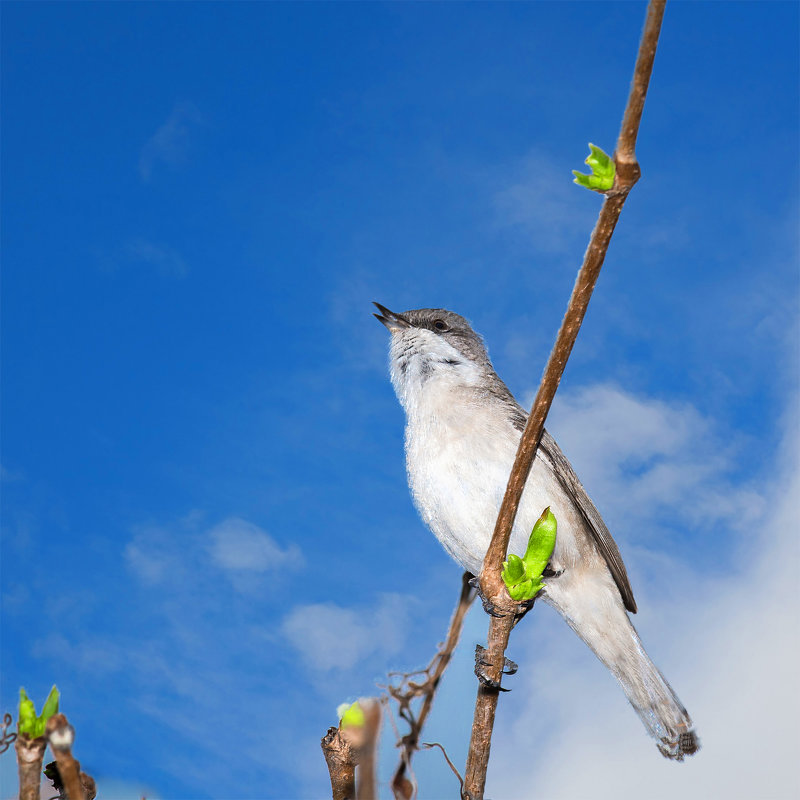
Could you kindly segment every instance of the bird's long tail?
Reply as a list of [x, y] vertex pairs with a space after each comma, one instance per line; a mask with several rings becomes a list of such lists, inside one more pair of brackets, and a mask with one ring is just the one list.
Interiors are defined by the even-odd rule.
[[543, 599], [558, 610], [570, 626], [617, 678], [629, 700], [651, 736], [655, 739], [660, 752], [667, 758], [682, 761], [686, 755], [694, 754], [700, 746], [688, 713], [666, 680], [647, 655], [638, 636], [623, 607], [618, 593], [608, 577], [608, 584], [593, 577], [582, 579], [574, 574], [569, 577], [565, 574], [566, 581], [557, 578], [545, 591]]

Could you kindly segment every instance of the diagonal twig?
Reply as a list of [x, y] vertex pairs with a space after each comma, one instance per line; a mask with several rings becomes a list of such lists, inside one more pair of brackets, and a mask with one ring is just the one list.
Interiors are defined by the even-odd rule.
[[[505, 615], [491, 618], [488, 639], [488, 677], [499, 683], [510, 632], [513, 626], [515, 605], [508, 596], [501, 578], [501, 564], [506, 555], [511, 532], [523, 490], [535, 456], [545, 421], [582, 322], [622, 208], [629, 192], [640, 176], [640, 169], [635, 154], [635, 145], [659, 36], [666, 0], [650, 0], [629, 96], [614, 156], [617, 169], [614, 186], [607, 192], [554, 346], [551, 353], [519, 446], [490, 544], [484, 560], [480, 581], [482, 591]], [[483, 798], [498, 691], [483, 685], [479, 685], [462, 797], [471, 800]]]
[[[400, 759], [391, 782], [392, 791], [396, 800], [410, 800], [415, 794], [415, 784], [408, 776], [411, 772], [411, 762], [414, 752], [418, 750], [422, 729], [431, 710], [436, 691], [458, 643], [463, 626], [464, 619], [475, 597], [475, 592], [469, 582], [473, 576], [466, 571], [462, 577], [462, 585], [458, 601], [451, 619], [446, 639], [426, 669], [419, 672], [401, 675], [400, 685], [386, 687], [388, 693], [398, 704], [398, 715], [409, 724], [409, 732], [399, 740], [398, 746], [401, 750]], [[411, 702], [419, 697], [423, 698], [419, 713], [415, 715], [411, 707]], [[413, 675], [424, 675], [425, 679], [421, 682], [409, 680]]]

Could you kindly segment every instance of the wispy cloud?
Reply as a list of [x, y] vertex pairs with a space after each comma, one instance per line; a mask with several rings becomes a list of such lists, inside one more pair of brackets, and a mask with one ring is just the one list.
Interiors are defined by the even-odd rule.
[[295, 568], [303, 562], [300, 550], [293, 544], [283, 547], [261, 527], [240, 517], [232, 516], [209, 528], [201, 526], [202, 515], [193, 513], [172, 526], [149, 524], [137, 526], [131, 539], [125, 547], [124, 554], [128, 566], [141, 581], [149, 585], [191, 583], [191, 574], [209, 576], [211, 571], [221, 572], [233, 582], [235, 587], [244, 589], [260, 583], [266, 575]]
[[207, 535], [210, 541], [208, 548], [214, 563], [221, 568], [233, 572], [266, 572], [279, 569], [290, 563], [300, 561], [301, 555], [299, 548], [295, 544], [283, 549], [260, 527], [239, 517], [230, 517], [212, 528]]
[[186, 157], [192, 131], [202, 120], [201, 114], [192, 103], [183, 102], [176, 105], [167, 119], [156, 131], [143, 147], [139, 161], [139, 170], [142, 180], [149, 181], [155, 169], [162, 163], [173, 167], [182, 163]]
[[385, 594], [375, 607], [356, 609], [332, 603], [322, 603], [296, 606], [283, 621], [281, 628], [291, 645], [298, 651], [307, 667], [318, 672], [350, 669], [367, 658], [375, 656], [385, 659], [401, 652], [408, 636], [410, 621], [410, 598], [396, 594]]
[[495, 227], [499, 230], [510, 230], [521, 236], [538, 251], [557, 253], [573, 251], [576, 243], [585, 242], [587, 230], [591, 229], [590, 219], [591, 209], [585, 205], [588, 214], [581, 213], [581, 196], [576, 188], [570, 181], [568, 172], [562, 173], [545, 153], [532, 152], [519, 163], [514, 165], [514, 179], [508, 180], [504, 186], [495, 190], [493, 201], [495, 212]]
[[597, 384], [559, 395], [547, 426], [559, 442], [589, 492], [598, 502], [609, 522], [625, 520], [628, 527], [661, 519], [667, 514], [681, 517], [685, 524], [712, 526], [722, 521], [736, 521], [741, 526], [760, 516], [764, 509], [764, 500], [758, 492], [740, 484], [735, 487], [732, 475], [745, 444], [725, 439], [715, 430], [713, 423], [688, 404], [669, 403], [650, 397], [639, 397], [611, 384]]

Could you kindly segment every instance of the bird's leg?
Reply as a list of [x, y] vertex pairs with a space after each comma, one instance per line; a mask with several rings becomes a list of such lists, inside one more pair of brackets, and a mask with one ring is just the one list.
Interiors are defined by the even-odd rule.
[[[491, 663], [485, 659], [487, 653], [487, 649], [478, 644], [475, 651], [475, 673], [480, 683], [488, 688], [506, 692], [511, 690], [502, 687], [500, 681], [493, 680], [486, 672], [485, 667], [491, 666]], [[501, 675], [512, 675], [516, 673], [519, 665], [507, 658], [504, 658], [503, 667], [501, 671]]]

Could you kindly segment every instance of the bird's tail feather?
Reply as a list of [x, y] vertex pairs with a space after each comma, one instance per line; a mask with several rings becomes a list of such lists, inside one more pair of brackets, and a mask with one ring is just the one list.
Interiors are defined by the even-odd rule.
[[630, 702], [651, 736], [655, 739], [659, 750], [665, 757], [679, 761], [696, 752], [700, 745], [688, 713], [666, 680], [648, 656], [620, 601], [609, 598], [607, 587], [596, 587], [600, 591], [594, 592], [584, 584], [578, 592], [564, 586], [565, 591], [558, 591], [554, 585], [542, 598], [559, 611], [570, 626], [617, 678]]

